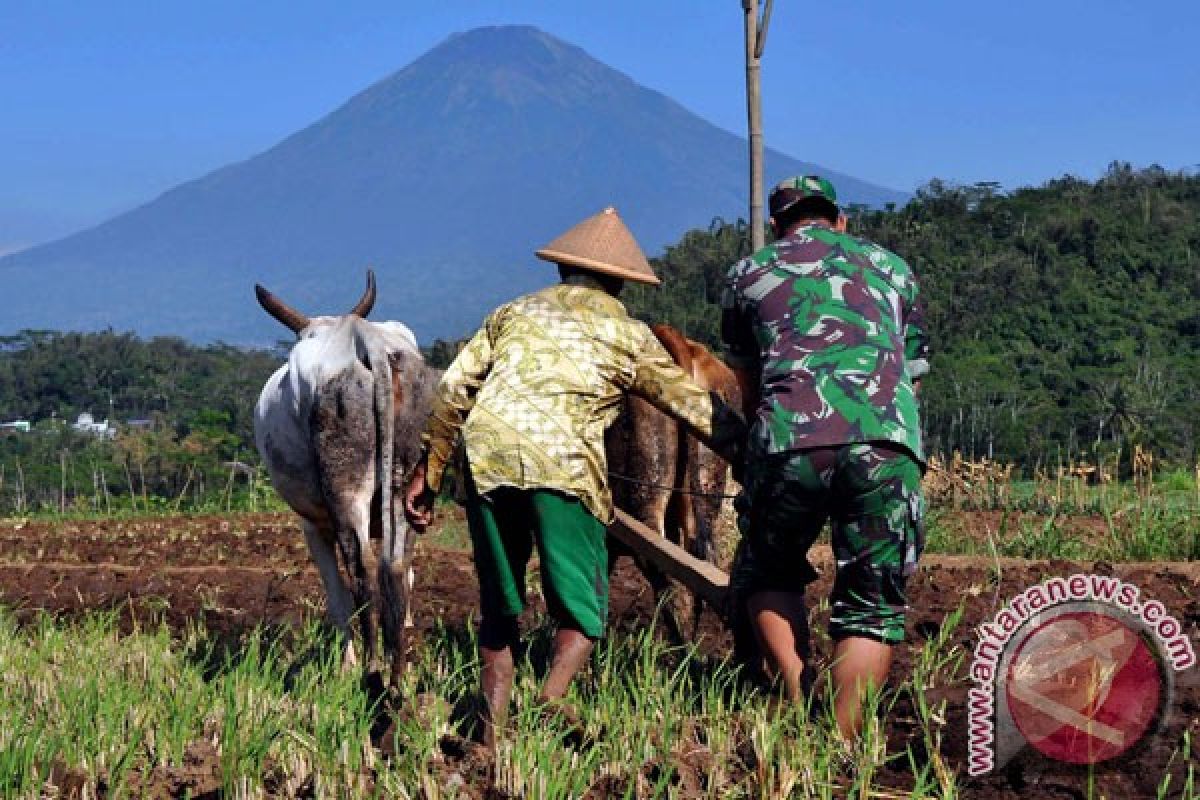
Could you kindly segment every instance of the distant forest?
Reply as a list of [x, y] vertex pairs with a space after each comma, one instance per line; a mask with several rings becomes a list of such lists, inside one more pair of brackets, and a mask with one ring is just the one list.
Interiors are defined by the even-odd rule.
[[[119, 508], [133, 509], [257, 507], [271, 502], [269, 487], [255, 468], [259, 462], [253, 440], [253, 408], [264, 381], [282, 362], [285, 351], [245, 350], [225, 345], [197, 346], [170, 336], [143, 340], [131, 334], [28, 331], [0, 338], [0, 423], [30, 422], [30, 431], [0, 428], [0, 513], [41, 509], [109, 511]], [[110, 427], [87, 431], [74, 428], [78, 415], [86, 412]]]
[[[1200, 175], [1115, 164], [1095, 183], [1070, 177], [1004, 194], [994, 183], [958, 186], [932, 180], [903, 209], [851, 209], [851, 230], [886, 246], [910, 261], [920, 278], [933, 338], [933, 369], [921, 391], [929, 449], [1014, 462], [1027, 467], [1126, 454], [1137, 444], [1176, 464], [1196, 464], [1200, 445]], [[140, 496], [146, 504], [214, 492], [259, 491], [239, 470], [256, 465], [251, 413], [260, 386], [284, 358], [285, 349], [249, 351], [224, 345], [197, 346], [175, 338], [140, 339], [130, 334], [25, 331], [0, 339], [0, 423], [27, 419], [33, 430], [0, 434], [0, 510], [7, 510], [18, 480], [27, 505], [66, 505], [68, 497], [88, 497], [94, 506], [110, 494]], [[630, 287], [623, 299], [643, 319], [670, 323], [711, 346], [718, 346], [718, 292], [725, 270], [749, 248], [745, 225], [715, 220], [707, 229], [693, 230], [653, 262], [665, 285], [657, 289]], [[70, 425], [82, 411], [117, 424], [113, 439], [75, 431]], [[454, 342], [436, 341], [426, 351], [432, 361], [445, 364], [456, 350]]]
[[[1194, 464], [1198, 458], [1200, 413], [1200, 175], [1114, 163], [1095, 183], [1069, 177], [1004, 194], [991, 182], [959, 187], [932, 180], [903, 209], [850, 209], [852, 231], [896, 251], [914, 267], [920, 281], [933, 341], [932, 371], [921, 391], [924, 423], [930, 450], [1011, 461], [1026, 467], [1123, 453], [1123, 463], [1137, 444], [1170, 461]], [[749, 249], [743, 225], [714, 222], [707, 231], [692, 231], [654, 262], [665, 288], [631, 290], [627, 304], [643, 319], [669, 322], [712, 347], [719, 344], [718, 292], [727, 267]]]

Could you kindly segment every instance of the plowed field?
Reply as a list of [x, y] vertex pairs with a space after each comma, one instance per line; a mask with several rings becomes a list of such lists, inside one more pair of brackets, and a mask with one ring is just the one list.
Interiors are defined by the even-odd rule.
[[[322, 602], [319, 582], [294, 521], [284, 515], [237, 515], [73, 522], [6, 522], [0, 525], [0, 602], [25, 614], [40, 608], [71, 615], [90, 609], [120, 607], [124, 617], [151, 614], [177, 626], [201, 619], [210, 630], [235, 633], [261, 622], [288, 623], [320, 610]], [[927, 555], [911, 588], [911, 644], [903, 647], [896, 670], [910, 669], [912, 648], [936, 633], [947, 614], [964, 604], [965, 618], [956, 635], [969, 652], [974, 646], [974, 626], [991, 618], [1000, 605], [1023, 589], [1050, 576], [1086, 572], [1117, 575], [1140, 586], [1145, 596], [1161, 601], [1195, 639], [1200, 621], [1200, 564], [1121, 564], [1018, 561]], [[968, 798], [1086, 797], [1084, 772], [1063, 764], [1019, 758], [1002, 774], [972, 781], [964, 776], [967, 741], [966, 678], [950, 689], [943, 755], [961, 772]], [[1150, 798], [1166, 770], [1182, 774], [1184, 764], [1167, 765], [1185, 727], [1200, 741], [1200, 686], [1195, 669], [1181, 675], [1167, 729], [1136, 756], [1097, 772], [1094, 797]], [[469, 552], [418, 545], [416, 625], [427, 632], [437, 621], [452, 625], [463, 624], [476, 608], [475, 584]], [[622, 561], [613, 582], [613, 625], [618, 630], [643, 626], [655, 607], [651, 591], [632, 564]], [[893, 743], [901, 751], [914, 723], [901, 706], [889, 721]], [[826, 549], [815, 559], [823, 577], [810, 595], [817, 599], [827, 595], [832, 566]], [[729, 645], [715, 620], [708, 619], [706, 647], [717, 651]], [[897, 762], [896, 786], [904, 786], [902, 762]]]

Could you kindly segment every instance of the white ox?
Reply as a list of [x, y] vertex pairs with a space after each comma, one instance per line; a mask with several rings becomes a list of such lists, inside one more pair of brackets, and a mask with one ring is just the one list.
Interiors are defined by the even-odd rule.
[[[393, 501], [419, 456], [419, 440], [439, 373], [425, 365], [412, 332], [400, 322], [367, 322], [376, 294], [374, 275], [368, 271], [368, 286], [360, 302], [345, 316], [306, 317], [260, 286], [256, 286], [257, 299], [266, 311], [298, 335], [287, 362], [265, 383], [255, 410], [255, 440], [276, 490], [301, 518], [304, 535], [325, 589], [330, 620], [347, 635], [346, 663], [356, 662], [350, 631], [351, 615], [359, 615], [367, 669], [374, 661], [375, 630], [370, 574], [378, 572], [379, 610], [385, 646], [391, 656], [393, 684], [402, 672], [405, 653], [405, 623], [412, 580], [407, 557], [407, 523]], [[381, 539], [381, 552], [377, 559], [370, 539]], [[338, 551], [346, 578], [339, 570]]]

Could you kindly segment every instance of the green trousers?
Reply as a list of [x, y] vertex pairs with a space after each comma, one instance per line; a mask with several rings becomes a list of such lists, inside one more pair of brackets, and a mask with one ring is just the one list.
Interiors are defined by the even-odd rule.
[[514, 621], [524, 608], [526, 568], [535, 545], [538, 553], [543, 593], [550, 613], [560, 626], [573, 627], [594, 640], [602, 636], [607, 617], [609, 589], [607, 567], [606, 527], [575, 497], [551, 490], [502, 487], [481, 496], [469, 485], [466, 509], [480, 591], [483, 633], [502, 629], [515, 630]]

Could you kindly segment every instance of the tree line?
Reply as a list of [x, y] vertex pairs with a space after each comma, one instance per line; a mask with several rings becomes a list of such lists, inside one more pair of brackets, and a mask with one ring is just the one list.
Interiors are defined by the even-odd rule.
[[[932, 371], [922, 389], [924, 425], [931, 450], [1006, 460], [1027, 467], [1058, 461], [1125, 458], [1139, 445], [1171, 462], [1195, 464], [1200, 451], [1197, 427], [1200, 402], [1200, 174], [1113, 163], [1096, 182], [1067, 176], [1038, 187], [1002, 192], [994, 182], [959, 187], [934, 179], [902, 209], [849, 208], [850, 231], [882, 244], [908, 260], [919, 277], [933, 344]], [[646, 320], [667, 321], [710, 346], [719, 347], [719, 292], [727, 267], [749, 251], [744, 225], [716, 220], [708, 230], [690, 232], [653, 263], [664, 281], [664, 290], [634, 288], [626, 299], [631, 309]]]
[[[929, 449], [1014, 462], [1028, 469], [1074, 460], [1110, 460], [1139, 446], [1172, 463], [1196, 464], [1200, 449], [1200, 175], [1115, 163], [1095, 182], [1066, 176], [1037, 187], [1005, 192], [992, 182], [961, 186], [931, 180], [902, 208], [850, 208], [851, 230], [890, 248], [911, 262], [920, 279], [934, 348], [931, 372], [921, 393]], [[252, 409], [261, 385], [284, 358], [285, 346], [254, 351], [221, 344], [199, 346], [171, 336], [144, 340], [131, 334], [24, 331], [0, 338], [0, 423], [27, 419], [33, 430], [0, 434], [0, 511], [123, 503], [131, 507], [253, 504], [269, 495], [259, 471], [252, 433]], [[630, 285], [623, 297], [633, 313], [648, 321], [668, 322], [710, 347], [719, 348], [719, 298], [727, 268], [750, 250], [747, 225], [719, 220], [688, 233], [652, 262], [665, 283], [660, 289]], [[70, 423], [84, 410], [116, 424], [113, 438], [75, 431]], [[457, 342], [431, 342], [425, 355], [442, 367], [457, 353]]]
[[[0, 514], [50, 509], [87, 511], [256, 507], [269, 503], [269, 490], [260, 471], [253, 441], [253, 407], [262, 384], [282, 360], [282, 350], [247, 350], [223, 344], [198, 346], [170, 336], [143, 340], [130, 333], [64, 333], [49, 331], [26, 331], [0, 338], [0, 422], [29, 421], [29, 432], [10, 427], [0, 435]], [[75, 429], [74, 421], [84, 411], [109, 422], [112, 434]]]

